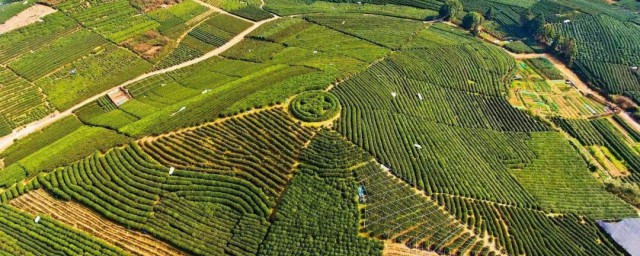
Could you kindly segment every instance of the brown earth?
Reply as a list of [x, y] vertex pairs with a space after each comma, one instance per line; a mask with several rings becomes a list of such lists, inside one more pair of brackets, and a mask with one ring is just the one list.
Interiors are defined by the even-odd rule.
[[73, 227], [105, 241], [106, 242], [129, 252], [133, 255], [141, 255], [146, 256], [157, 255], [180, 256], [185, 254], [152, 236], [133, 231], [114, 223], [89, 209], [75, 202], [69, 201], [61, 201], [56, 199], [42, 189], [37, 189], [10, 201], [10, 205], [33, 215], [46, 215]]
[[39, 4], [35, 4], [12, 17], [0, 25], [0, 34], [6, 33], [13, 30], [29, 25], [33, 23], [41, 21], [41, 18], [49, 14], [56, 12], [56, 10], [48, 6]]
[[389, 241], [385, 241], [382, 255], [385, 256], [437, 256], [438, 254], [434, 252], [420, 250], [418, 249], [413, 249], [408, 247], [404, 244], [398, 243], [394, 243]]
[[122, 43], [122, 47], [123, 46], [129, 49], [139, 55], [143, 58], [149, 60], [155, 59], [157, 57], [161, 54], [170, 41], [168, 38], [162, 35], [158, 31], [151, 30], [142, 34], [129, 39]]

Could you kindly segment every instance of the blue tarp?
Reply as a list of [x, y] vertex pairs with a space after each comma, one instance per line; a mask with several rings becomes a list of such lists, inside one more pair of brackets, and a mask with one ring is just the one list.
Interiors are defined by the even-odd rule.
[[640, 256], [640, 218], [633, 218], [631, 219], [625, 219], [619, 222], [613, 222], [609, 223], [602, 221], [598, 221], [598, 225], [599, 225], [621, 246], [632, 256]]

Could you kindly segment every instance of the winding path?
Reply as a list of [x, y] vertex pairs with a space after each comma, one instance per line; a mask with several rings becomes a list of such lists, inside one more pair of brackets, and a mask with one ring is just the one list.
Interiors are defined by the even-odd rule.
[[234, 37], [223, 45], [209, 52], [202, 56], [173, 66], [163, 69], [143, 74], [137, 77], [95, 95], [77, 104], [62, 112], [57, 111], [40, 120], [28, 124], [22, 127], [14, 129], [12, 133], [0, 138], [0, 153], [14, 143], [14, 141], [25, 137], [30, 134], [38, 131], [53, 123], [66, 117], [72, 115], [73, 111], [88, 103], [89, 103], [115, 90], [119, 90], [119, 87], [126, 86], [152, 76], [169, 72], [199, 63], [210, 58], [215, 57], [239, 43], [244, 39], [244, 37], [262, 25], [266, 23], [279, 18], [279, 16], [275, 16], [269, 19], [256, 22], [251, 21], [233, 14], [231, 14], [221, 9], [199, 0], [194, 1], [215, 11], [224, 14], [253, 23], [253, 25]]

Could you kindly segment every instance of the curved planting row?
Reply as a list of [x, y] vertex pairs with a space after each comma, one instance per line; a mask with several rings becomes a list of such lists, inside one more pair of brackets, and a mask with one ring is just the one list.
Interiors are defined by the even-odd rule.
[[238, 118], [234, 118], [218, 123], [210, 124], [139, 143], [141, 148], [160, 163], [180, 169], [197, 171], [203, 175], [226, 175], [236, 177], [256, 186], [269, 197], [269, 207], [283, 190], [292, 171], [294, 163], [305, 142], [311, 138], [311, 130], [298, 125], [281, 110], [268, 110]]
[[339, 113], [340, 109], [340, 105], [337, 97], [324, 91], [310, 91], [299, 94], [295, 97], [290, 104], [290, 110], [294, 116], [306, 122], [317, 122], [327, 120]]
[[[430, 70], [432, 63], [423, 61], [430, 52], [426, 50], [413, 50], [413, 52], [421, 52], [421, 57], [413, 56], [400, 63], [394, 59], [402, 59], [406, 52], [399, 53], [390, 61], [384, 61], [374, 65], [366, 71], [361, 73], [337, 87], [335, 90], [343, 109], [352, 106], [367, 108], [382, 109], [420, 117], [429, 121], [458, 126], [477, 128], [484, 128], [507, 131], [539, 131], [548, 129], [542, 123], [538, 122], [523, 112], [514, 108], [501, 96], [490, 96], [500, 94], [505, 83], [502, 78], [506, 73], [498, 75], [497, 70], [491, 71], [479, 69], [481, 74], [498, 79], [493, 82], [473, 81], [461, 77], [465, 82], [453, 82], [458, 85], [467, 83], [470, 89], [456, 88], [442, 84], [436, 80], [430, 80], [430, 76], [439, 76], [451, 78], [440, 71]], [[466, 68], [443, 64], [442, 69], [465, 73]], [[476, 62], [467, 64], [471, 66], [485, 66], [489, 63]], [[483, 89], [483, 87], [492, 88], [493, 92]], [[484, 95], [480, 95], [478, 90], [485, 90]], [[413, 68], [422, 65], [426, 68]]]
[[351, 144], [334, 132], [321, 130], [303, 151], [299, 168], [283, 196], [275, 211], [273, 222], [259, 250], [259, 255], [381, 255], [382, 244], [358, 235], [358, 224], [357, 185], [353, 177], [353, 169], [357, 168], [359, 164], [367, 162], [369, 158]]
[[441, 194], [433, 197], [442, 205], [462, 222], [474, 228], [477, 233], [487, 234], [494, 239], [498, 249], [503, 253], [510, 255], [618, 255], [623, 254], [608, 237], [591, 220], [571, 214], [567, 215], [551, 216], [544, 212], [516, 207], [506, 206]]
[[170, 167], [162, 166], [149, 159], [136, 145], [120, 149], [115, 149], [102, 156], [98, 154], [41, 177], [40, 181], [48, 189], [62, 197], [68, 199], [72, 198], [90, 206], [107, 217], [115, 219], [122, 224], [136, 228], [142, 228], [143, 224], [152, 216], [153, 206], [160, 198], [163, 193], [171, 192], [190, 201], [215, 203], [225, 205], [241, 213], [253, 213], [265, 216], [268, 210], [268, 204], [266, 196], [258, 189], [248, 182], [231, 176], [216, 174], [177, 170], [170, 176]]
[[429, 198], [418, 193], [409, 186], [396, 179], [375, 164], [371, 164], [356, 170], [358, 183], [365, 194], [364, 200], [366, 204], [364, 209], [363, 231], [372, 236], [382, 239], [392, 239], [396, 242], [406, 244], [411, 247], [435, 251], [444, 254], [461, 255], [465, 253], [477, 254], [482, 253], [488, 253], [488, 249], [481, 240], [476, 239], [475, 235], [467, 230], [457, 221]]
[[634, 39], [640, 37], [640, 29], [633, 24], [621, 21], [606, 15], [596, 15], [592, 16], [584, 16], [570, 22], [553, 24], [555, 31], [566, 38], [570, 38], [575, 41], [577, 52], [574, 57], [577, 71], [602, 90], [612, 93], [622, 93], [628, 91], [640, 91], [640, 78], [637, 70], [633, 71], [632, 67], [637, 67], [640, 62], [640, 58], [637, 53], [640, 49], [640, 44]]
[[8, 255], [127, 255], [121, 250], [113, 247], [86, 234], [78, 232], [47, 217], [40, 218], [24, 213], [19, 212], [5, 204], [0, 204], [0, 250]]
[[323, 130], [316, 134], [308, 146], [302, 153], [300, 157], [302, 163], [308, 168], [316, 170], [321, 176], [331, 176], [340, 177], [353, 176], [350, 172], [344, 170], [361, 163], [371, 160], [371, 156], [356, 146], [348, 142], [337, 133]]
[[528, 135], [523, 133], [508, 133], [489, 130], [460, 128], [429, 122], [414, 116], [395, 114], [385, 111], [369, 110], [345, 107], [337, 129], [352, 141], [363, 148], [391, 169], [393, 173], [405, 181], [428, 193], [447, 193], [511, 204], [532, 206], [536, 204], [530, 194], [522, 188], [506, 170], [510, 168], [522, 166], [531, 161], [534, 156], [527, 146]]

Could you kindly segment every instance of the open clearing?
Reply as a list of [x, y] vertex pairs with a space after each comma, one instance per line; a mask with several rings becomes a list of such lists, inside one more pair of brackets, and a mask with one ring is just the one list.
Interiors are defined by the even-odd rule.
[[24, 27], [33, 23], [41, 21], [41, 18], [49, 14], [56, 12], [56, 10], [48, 6], [43, 5], [39, 4], [35, 4], [11, 18], [4, 23], [0, 25], [0, 34], [2, 34], [19, 28]]

